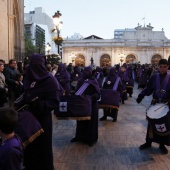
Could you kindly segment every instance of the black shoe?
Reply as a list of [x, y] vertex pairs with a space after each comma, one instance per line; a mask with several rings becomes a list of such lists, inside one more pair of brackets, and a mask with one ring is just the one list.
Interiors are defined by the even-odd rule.
[[168, 154], [168, 151], [166, 147], [162, 144], [160, 144], [159, 149], [161, 150], [162, 154]]
[[72, 143], [75, 142], [79, 141], [78, 138], [74, 137], [76, 138], [72, 138], [70, 142]]
[[125, 104], [124, 100], [122, 103], [123, 104]]
[[104, 116], [100, 118], [100, 122], [101, 121], [107, 120], [105, 119], [108, 117]]
[[151, 143], [146, 143], [142, 144], [139, 148], [141, 150], [143, 150], [151, 147]]
[[90, 147], [94, 145], [97, 141], [93, 141], [95, 142], [89, 142], [89, 145]]
[[132, 95], [129, 95], [129, 97], [132, 97]]
[[116, 122], [118, 120], [114, 118], [113, 118], [112, 122]]

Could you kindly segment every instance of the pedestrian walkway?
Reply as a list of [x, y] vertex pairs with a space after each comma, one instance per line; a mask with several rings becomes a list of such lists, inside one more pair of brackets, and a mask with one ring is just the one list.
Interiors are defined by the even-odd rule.
[[[132, 97], [125, 101], [125, 104], [120, 106], [117, 122], [112, 122], [112, 118], [108, 118], [108, 120], [103, 122], [99, 121], [99, 135], [98, 142], [94, 146], [90, 147], [87, 145], [80, 143], [70, 143], [70, 140], [75, 136], [76, 121], [70, 120], [65, 121], [53, 119], [53, 146], [54, 160], [55, 170], [154, 170], [170, 170], [170, 154], [166, 155], [161, 154], [157, 144], [153, 144], [153, 147], [144, 151], [140, 151], [138, 147], [145, 142], [146, 131], [147, 123], [145, 114], [146, 110], [150, 103], [150, 97], [145, 97], [141, 103], [142, 104], [137, 104], [135, 100], [138, 94], [142, 90], [135, 87], [134, 93]], [[102, 115], [102, 109], [99, 110], [99, 117], [103, 116]], [[168, 148], [170, 153], [170, 146], [169, 148]]]

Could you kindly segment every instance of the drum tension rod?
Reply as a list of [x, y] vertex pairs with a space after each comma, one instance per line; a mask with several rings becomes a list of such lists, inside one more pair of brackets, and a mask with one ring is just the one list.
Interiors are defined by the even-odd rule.
[[168, 102], [166, 103], [160, 107], [153, 111], [156, 111], [163, 107], [164, 106], [168, 104]]

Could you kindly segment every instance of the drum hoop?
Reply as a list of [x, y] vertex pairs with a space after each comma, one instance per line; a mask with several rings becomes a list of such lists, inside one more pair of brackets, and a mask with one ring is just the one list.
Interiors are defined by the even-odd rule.
[[[169, 107], [167, 105], [168, 101], [167, 103], [158, 103], [154, 105], [150, 105], [146, 110], [146, 114], [149, 119], [150, 117], [148, 115], [148, 111], [152, 108], [156, 107], [157, 108], [153, 111], [156, 111], [160, 109], [165, 106]], [[157, 106], [160, 105], [160, 107]], [[155, 118], [150, 118], [153, 119]], [[157, 119], [159, 119], [158, 117]], [[169, 109], [168, 110], [169, 112]], [[167, 114], [167, 113], [166, 112], [166, 114]], [[165, 115], [164, 114], [164, 116], [165, 116]]]

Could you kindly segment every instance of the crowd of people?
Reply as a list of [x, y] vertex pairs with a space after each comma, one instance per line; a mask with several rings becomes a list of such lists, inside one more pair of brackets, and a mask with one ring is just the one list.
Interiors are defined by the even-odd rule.
[[[170, 81], [168, 71], [169, 62], [165, 59], [161, 59], [158, 65], [144, 64], [128, 64], [124, 63], [123, 65], [117, 64], [112, 67], [96, 67], [92, 65], [85, 67], [73, 66], [72, 62], [67, 66], [66, 64], [62, 63], [52, 65], [46, 61], [45, 56], [38, 54], [33, 54], [31, 58], [26, 57], [24, 63], [11, 59], [7, 65], [3, 60], [0, 60], [0, 131], [0, 135], [2, 138], [2, 143], [0, 149], [0, 169], [11, 169], [8, 167], [17, 167], [12, 169], [21, 169], [20, 163], [22, 163], [26, 170], [35, 170], [39, 169], [46, 170], [53, 170], [52, 135], [52, 111], [59, 107], [60, 97], [64, 95], [67, 96], [78, 95], [80, 91], [82, 91], [81, 95], [86, 95], [91, 97], [91, 119], [82, 121], [77, 120], [77, 124], [75, 136], [70, 142], [83, 142], [91, 146], [95, 144], [98, 139], [98, 109], [103, 107], [103, 115], [99, 120], [102, 121], [106, 121], [107, 117], [111, 117], [115, 123], [118, 118], [118, 110], [127, 100], [133, 96], [133, 90], [135, 82], [138, 84], [138, 88], [144, 88], [136, 100], [139, 104], [144, 97], [154, 94], [151, 103], [153, 105], [160, 102], [166, 102], [170, 98], [169, 94]], [[24, 149], [22, 151], [22, 136], [16, 135], [15, 132], [15, 128], [17, 125], [17, 121], [20, 121], [20, 117], [17, 118], [17, 114], [15, 110], [22, 111], [23, 116], [29, 110], [38, 121], [44, 133], [39, 134], [31, 134], [29, 141]], [[166, 145], [170, 146], [170, 135], [161, 136], [154, 132], [150, 136], [151, 127], [148, 123], [148, 130], [146, 138], [146, 143], [140, 146], [139, 149], [144, 149], [151, 147], [151, 143], [155, 142], [160, 144], [159, 149], [165, 154], [169, 153], [165, 146]], [[9, 158], [7, 154], [4, 153], [9, 150], [11, 154], [10, 164], [6, 163]], [[163, 86], [165, 79], [168, 79], [165, 87]], [[9, 107], [3, 107], [8, 105], [6, 104], [9, 103]], [[155, 86], [155, 84], [160, 84], [159, 86]], [[159, 78], [157, 82], [156, 76]], [[32, 117], [28, 118], [25, 119], [32, 119]], [[159, 92], [162, 90], [164, 93]], [[29, 128], [28, 133], [30, 134]]]

